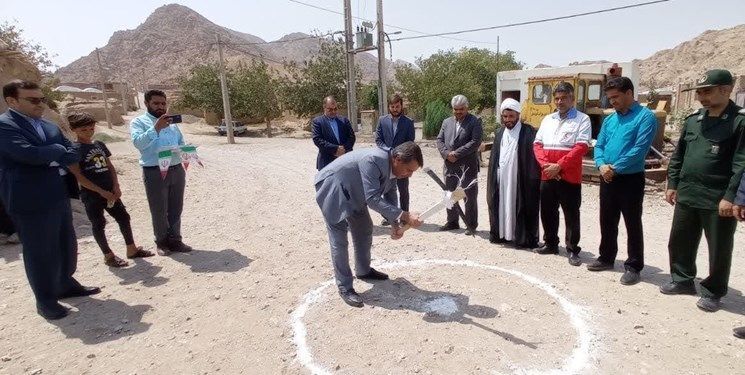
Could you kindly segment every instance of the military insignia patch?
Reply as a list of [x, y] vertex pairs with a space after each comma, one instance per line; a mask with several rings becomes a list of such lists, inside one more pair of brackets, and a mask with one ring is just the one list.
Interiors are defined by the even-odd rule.
[[706, 82], [707, 78], [707, 77], [708, 76], [704, 75], [699, 79], [698, 83], [701, 84], [705, 82]]

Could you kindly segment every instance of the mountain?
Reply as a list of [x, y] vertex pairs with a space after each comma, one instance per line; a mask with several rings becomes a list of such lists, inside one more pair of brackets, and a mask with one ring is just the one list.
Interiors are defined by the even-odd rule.
[[707, 69], [722, 68], [730, 70], [735, 75], [745, 75], [745, 24], [734, 27], [721, 30], [710, 30], [703, 33], [693, 39], [682, 43], [673, 48], [660, 51], [645, 59], [640, 61], [641, 82], [648, 86], [656, 86], [656, 88], [676, 85], [680, 83], [690, 83], [696, 81]]
[[[269, 66], [282, 70], [283, 61], [301, 62], [316, 53], [320, 47], [319, 38], [303, 33], [292, 33], [270, 43], [256, 36], [219, 26], [188, 7], [176, 4], [170, 4], [158, 8], [140, 25], [133, 30], [115, 31], [105, 47], [100, 48], [102, 65], [109, 80], [124, 80], [139, 84], [172, 84], [192, 67], [199, 64], [215, 62], [217, 58], [216, 35], [226, 44], [233, 44], [224, 48], [224, 56], [228, 64], [262, 58]], [[96, 50], [60, 69], [54, 74], [64, 82], [98, 82], [99, 76]], [[369, 53], [356, 54], [356, 64], [362, 73], [363, 81], [377, 80], [377, 57]], [[389, 76], [392, 76], [393, 68], [389, 68]]]

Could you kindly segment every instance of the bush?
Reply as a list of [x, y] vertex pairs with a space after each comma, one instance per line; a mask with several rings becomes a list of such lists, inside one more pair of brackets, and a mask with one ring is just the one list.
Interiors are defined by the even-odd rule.
[[435, 101], [427, 103], [426, 108], [425, 120], [423, 128], [423, 138], [428, 139], [435, 139], [439, 133], [443, 121], [451, 115], [450, 110], [447, 104], [441, 101]]
[[482, 126], [483, 132], [482, 137], [482, 141], [492, 140], [495, 134], [495, 132], [500, 126], [496, 120], [496, 116], [492, 114], [482, 116]]

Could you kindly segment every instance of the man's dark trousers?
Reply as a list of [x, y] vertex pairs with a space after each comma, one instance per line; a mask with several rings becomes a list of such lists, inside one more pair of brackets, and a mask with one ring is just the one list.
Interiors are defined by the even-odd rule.
[[72, 277], [76, 269], [77, 261], [77, 242], [72, 220], [72, 213], [69, 198], [57, 202], [47, 210], [33, 213], [10, 214], [14, 223], [23, 247], [23, 259], [27, 277], [37, 302], [37, 308], [43, 311], [46, 307], [55, 305], [60, 295], [83, 287]]
[[696, 256], [702, 233], [705, 234], [709, 250], [709, 276], [700, 283], [701, 287], [700, 294], [705, 297], [719, 298], [727, 294], [734, 238], [737, 222], [735, 218], [719, 216], [718, 210], [700, 209], [677, 203], [675, 207], [673, 221], [668, 248], [670, 256], [671, 275], [674, 282], [692, 284], [697, 272], [696, 263]]
[[185, 188], [185, 171], [181, 164], [170, 167], [166, 176], [162, 179], [159, 167], [143, 167], [143, 175], [146, 194], [150, 210], [155, 239], [156, 244], [163, 244], [169, 240], [182, 241], [181, 230], [181, 216], [183, 209], [183, 200]]
[[582, 250], [578, 245], [580, 240], [580, 217], [581, 193], [581, 184], [573, 184], [562, 180], [541, 181], [540, 194], [540, 205], [541, 219], [544, 231], [544, 242], [549, 247], [558, 247], [559, 243], [558, 231], [559, 227], [559, 208], [560, 206], [564, 214], [566, 227], [565, 234], [565, 239], [567, 251], [577, 254]]
[[616, 174], [610, 183], [601, 180], [600, 191], [600, 215], [601, 237], [599, 261], [613, 265], [618, 251], [618, 227], [620, 216], [623, 215], [627, 231], [627, 238], [628, 257], [624, 267], [640, 272], [644, 266], [644, 250], [642, 216], [645, 181], [644, 172], [630, 174]]

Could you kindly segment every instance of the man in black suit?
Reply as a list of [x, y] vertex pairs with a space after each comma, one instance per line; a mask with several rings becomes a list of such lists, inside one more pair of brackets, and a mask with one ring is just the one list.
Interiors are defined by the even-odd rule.
[[23, 248], [23, 259], [28, 280], [36, 299], [37, 312], [46, 319], [59, 319], [67, 315], [69, 311], [57, 300], [72, 297], [91, 295], [100, 292], [99, 288], [84, 287], [73, 278], [77, 261], [77, 242], [72, 221], [72, 215], [68, 192], [63, 176], [66, 172], [65, 167], [78, 161], [77, 152], [55, 124], [42, 119], [45, 98], [38, 85], [32, 82], [15, 80], [3, 86], [3, 96], [10, 110], [0, 115], [0, 196], [18, 232]]
[[337, 116], [337, 104], [335, 100], [331, 95], [323, 99], [324, 115], [318, 116], [312, 120], [312, 137], [314, 144], [318, 147], [319, 151], [316, 164], [317, 170], [320, 170], [340, 156], [348, 152], [352, 151], [355, 141], [355, 136], [354, 131], [348, 119], [343, 117]]
[[[465, 215], [466, 235], [474, 235], [478, 224], [477, 198], [478, 186], [474, 181], [478, 176], [480, 165], [478, 153], [482, 138], [482, 120], [468, 112], [469, 103], [465, 95], [455, 95], [451, 101], [453, 116], [444, 120], [439, 134], [437, 138], [437, 147], [444, 160], [445, 183], [448, 190], [452, 191], [457, 187], [459, 181], [464, 188], [473, 182], [472, 186], [466, 190]], [[447, 209], [447, 223], [439, 229], [443, 231], [459, 229], [459, 221], [457, 209]]]
[[[406, 142], [415, 140], [415, 129], [413, 121], [403, 114], [403, 101], [401, 95], [397, 93], [388, 99], [388, 108], [389, 114], [379, 118], [378, 126], [376, 132], [376, 142], [377, 146], [384, 150], [389, 151], [399, 145]], [[391, 189], [390, 194], [391, 194], [390, 201], [399, 203], [399, 207], [404, 211], [409, 211], [409, 178], [401, 178], [396, 181], [397, 189]], [[383, 219], [382, 225], [390, 225], [387, 220]], [[398, 197], [395, 196], [398, 190]]]

